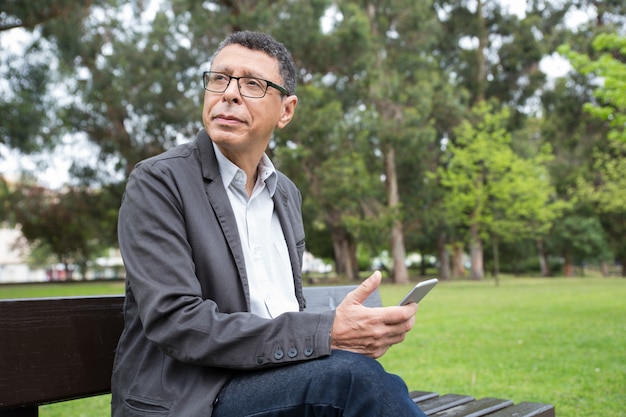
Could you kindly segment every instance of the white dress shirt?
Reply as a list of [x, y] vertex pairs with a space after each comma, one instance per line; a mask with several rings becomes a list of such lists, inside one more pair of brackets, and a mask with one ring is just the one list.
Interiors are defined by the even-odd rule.
[[257, 181], [249, 198], [246, 189], [246, 173], [223, 155], [217, 146], [213, 144], [217, 158], [221, 175], [235, 216], [244, 254], [251, 301], [251, 312], [262, 317], [271, 318], [276, 317], [284, 312], [299, 310], [288, 251], [281, 225], [274, 210], [273, 196], [276, 188], [277, 175], [274, 167], [269, 158], [264, 153], [257, 170]]

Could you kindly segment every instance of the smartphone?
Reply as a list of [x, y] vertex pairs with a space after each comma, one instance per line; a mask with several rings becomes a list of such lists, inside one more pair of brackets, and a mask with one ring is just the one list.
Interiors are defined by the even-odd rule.
[[436, 279], [432, 279], [418, 283], [409, 292], [409, 293], [397, 304], [401, 306], [412, 302], [419, 303], [420, 300], [438, 283], [438, 279], [434, 278]]

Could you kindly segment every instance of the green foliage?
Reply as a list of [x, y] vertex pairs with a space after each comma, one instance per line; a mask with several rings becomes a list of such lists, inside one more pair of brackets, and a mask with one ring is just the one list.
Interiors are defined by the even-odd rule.
[[0, 223], [5, 224], [11, 224], [10, 203], [10, 194], [9, 185], [4, 177], [0, 176]]
[[586, 181], [582, 176], [578, 180], [576, 190], [577, 196], [582, 200], [595, 206], [599, 212], [622, 214], [626, 214], [626, 197], [623, 191], [626, 190], [626, 144], [618, 143], [614, 143], [608, 152], [600, 152], [598, 149], [593, 155], [593, 166], [592, 173]]
[[84, 13], [84, 9], [92, 5], [97, 5], [101, 1], [51, 0], [34, 0], [29, 2], [11, 1], [4, 1], [0, 6], [0, 31], [8, 30], [20, 27], [28, 28], [32, 28], [39, 24], [55, 19], [60, 19], [72, 14], [79, 13]]
[[609, 138], [626, 141], [626, 92], [626, 37], [613, 33], [600, 33], [594, 38], [592, 45], [595, 51], [601, 53], [597, 58], [593, 59], [587, 55], [575, 52], [569, 45], [563, 45], [558, 51], [568, 57], [575, 69], [584, 75], [590, 75], [600, 84], [594, 91], [594, 97], [598, 100], [594, 102], [585, 103], [585, 110], [597, 117], [608, 122], [611, 127]]
[[555, 253], [561, 253], [567, 261], [575, 260], [579, 263], [587, 262], [610, 261], [613, 259], [613, 254], [609, 250], [607, 237], [598, 218], [587, 215], [583, 216], [581, 215], [573, 214], [565, 217], [556, 223], [550, 237], [547, 242], [548, 244]]
[[[276, 135], [277, 145], [273, 150], [278, 167], [289, 174], [299, 185], [303, 193], [304, 213], [308, 231], [338, 228], [344, 228], [367, 244], [379, 241], [381, 230], [388, 226], [378, 217], [386, 214], [380, 202], [383, 183], [379, 180], [380, 161], [372, 157], [370, 145], [371, 113], [356, 109], [345, 115], [340, 98], [334, 99], [336, 92], [317, 82], [301, 86], [299, 94], [301, 103], [294, 123]], [[326, 249], [314, 246], [316, 253], [328, 253]]]
[[446, 210], [452, 223], [467, 227], [478, 226], [483, 238], [497, 234], [504, 242], [526, 237], [537, 238], [545, 234], [562, 209], [562, 204], [554, 202], [555, 193], [550, 184], [550, 179], [544, 164], [549, 160], [549, 149], [544, 149], [532, 159], [524, 159], [515, 154], [511, 148], [511, 136], [505, 129], [509, 115], [507, 109], [494, 113], [489, 105], [482, 103], [475, 107], [472, 120], [464, 121], [456, 131], [457, 142], [448, 145], [444, 159], [444, 166], [439, 168], [438, 177], [441, 183], [448, 191], [444, 198]]
[[78, 189], [69, 189], [63, 192], [54, 192], [38, 186], [20, 184], [12, 192], [10, 198], [10, 209], [15, 220], [21, 227], [22, 234], [35, 247], [43, 248], [57, 257], [57, 262], [68, 264], [73, 263], [79, 266], [81, 275], [85, 275], [87, 263], [100, 253], [102, 249], [116, 245], [115, 228], [110, 226], [115, 224], [117, 216], [116, 205], [112, 206], [107, 193]]
[[443, 31], [436, 47], [441, 62], [454, 77], [455, 83], [469, 92], [472, 104], [483, 99], [495, 99], [509, 106], [513, 112], [511, 124], [519, 124], [523, 119], [521, 110], [545, 82], [545, 75], [539, 69], [539, 61], [549, 52], [547, 48], [552, 38], [559, 35], [560, 31], [555, 29], [563, 16], [558, 13], [567, 5], [557, 8], [545, 3], [537, 10], [529, 7], [526, 16], [522, 18], [506, 13], [499, 1], [483, 0], [474, 3], [461, 0], [437, 0], [433, 2], [440, 18]]
[[[33, 153], [54, 143], [53, 131], [55, 127], [50, 119], [49, 108], [55, 106], [47, 95], [52, 78], [48, 64], [34, 59], [30, 60], [22, 59], [8, 54], [8, 58], [4, 64], [6, 65], [3, 78], [8, 84], [9, 92], [0, 94], [0, 143], [24, 153]], [[32, 50], [40, 52], [39, 48], [33, 47]], [[0, 58], [0, 64], [5, 60]]]
[[611, 249], [616, 254], [618, 259], [626, 259], [626, 244], [623, 238], [626, 228], [626, 202], [623, 191], [626, 186], [626, 143], [619, 141], [611, 142], [609, 149], [603, 152], [596, 150], [593, 155], [593, 163], [591, 173], [586, 177], [579, 176], [574, 194], [582, 203], [591, 207], [596, 212], [605, 232], [610, 238]]

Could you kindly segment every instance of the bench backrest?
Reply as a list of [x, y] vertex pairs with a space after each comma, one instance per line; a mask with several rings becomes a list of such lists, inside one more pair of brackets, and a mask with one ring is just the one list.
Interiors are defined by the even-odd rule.
[[[6, 410], [22, 406], [23, 416], [36, 415], [37, 406], [43, 404], [92, 396], [110, 392], [110, 381], [115, 348], [123, 327], [123, 296], [101, 296], [41, 299], [0, 300], [0, 416], [10, 415]], [[354, 286], [336, 286], [332, 287], [305, 287], [305, 297], [307, 301], [307, 311], [316, 311], [334, 309]], [[373, 307], [382, 305], [378, 291], [366, 300], [366, 305]], [[29, 409], [34, 410], [33, 415], [25, 412]]]

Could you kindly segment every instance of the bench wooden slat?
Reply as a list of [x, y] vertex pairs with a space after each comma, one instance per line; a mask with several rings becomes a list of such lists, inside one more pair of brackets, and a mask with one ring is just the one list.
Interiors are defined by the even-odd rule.
[[434, 414], [435, 417], [481, 417], [505, 408], [512, 406], [513, 402], [509, 400], [493, 398], [481, 398], [481, 399], [457, 406], [453, 408]]
[[489, 415], [489, 417], [508, 417], [513, 416], [518, 417], [555, 417], [555, 410], [553, 406], [548, 404], [543, 404], [527, 402], [522, 402], [507, 409], [499, 411], [493, 414]]
[[109, 392], [114, 350], [123, 327], [122, 305], [123, 296], [92, 297], [26, 300], [3, 300], [0, 304], [0, 338], [1, 342], [0, 361], [0, 407], [25, 406], [79, 398]]
[[20, 408], [12, 410], [4, 411], [0, 411], [0, 416], [5, 417], [38, 417], [38, 407], [27, 407], [25, 408]]
[[439, 395], [439, 394], [434, 392], [416, 391], [410, 391], [410, 396], [415, 403], [416, 403], [440, 396]]
[[[303, 289], [306, 301], [306, 306], [305, 311], [316, 312], [326, 311], [330, 309], [333, 310], [337, 307], [349, 292], [357, 287], [353, 285], [347, 285], [345, 286], [321, 287], [306, 287]], [[380, 307], [382, 303], [379, 291], [376, 291], [367, 298], [363, 304], [369, 307]]]
[[418, 403], [418, 405], [423, 412], [428, 415], [432, 415], [441, 411], [446, 410], [467, 403], [471, 402], [475, 400], [475, 398], [471, 396], [460, 395], [456, 394], [448, 394], [429, 399]]

